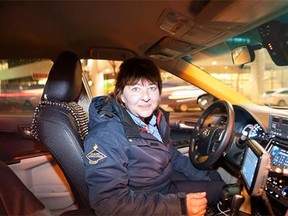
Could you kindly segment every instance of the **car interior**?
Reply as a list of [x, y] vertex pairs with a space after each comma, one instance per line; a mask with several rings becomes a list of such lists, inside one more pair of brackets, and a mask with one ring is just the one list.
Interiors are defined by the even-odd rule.
[[115, 79], [120, 63], [132, 57], [139, 56], [151, 59], [160, 67], [163, 84], [161, 97], [161, 107], [170, 113], [171, 141], [178, 150], [189, 157], [193, 166], [199, 169], [216, 169], [227, 184], [221, 195], [221, 201], [216, 209], [207, 209], [206, 215], [288, 215], [288, 108], [283, 96], [273, 96], [267, 92], [288, 87], [288, 1], [276, 0], [183, 0], [179, 1], [149, 0], [66, 1], [62, 0], [0, 1], [0, 160], [7, 164], [31, 192], [55, 215], [67, 215], [98, 214], [90, 209], [83, 160], [83, 143], [88, 132], [89, 105], [93, 97], [109, 94], [113, 89]]

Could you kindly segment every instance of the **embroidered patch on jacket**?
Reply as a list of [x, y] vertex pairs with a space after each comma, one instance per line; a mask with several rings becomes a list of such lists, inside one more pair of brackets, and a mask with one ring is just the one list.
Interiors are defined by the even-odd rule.
[[93, 146], [93, 150], [86, 155], [86, 157], [89, 161], [89, 164], [96, 164], [101, 160], [107, 157], [105, 156], [107, 155], [105, 155], [96, 149], [98, 149], [98, 146], [96, 144]]

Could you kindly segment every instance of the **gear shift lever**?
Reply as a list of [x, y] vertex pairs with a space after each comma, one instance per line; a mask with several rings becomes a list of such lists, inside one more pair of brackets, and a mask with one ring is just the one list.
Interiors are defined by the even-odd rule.
[[231, 203], [231, 211], [230, 216], [237, 216], [240, 208], [244, 201], [245, 201], [245, 197], [241, 195], [237, 194], [233, 196]]

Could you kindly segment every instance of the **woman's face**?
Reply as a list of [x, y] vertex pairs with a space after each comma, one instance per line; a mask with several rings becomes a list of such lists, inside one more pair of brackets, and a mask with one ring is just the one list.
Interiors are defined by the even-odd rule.
[[127, 85], [125, 86], [122, 94], [121, 95], [121, 99], [122, 101], [125, 105], [128, 110], [135, 115], [140, 117], [142, 119], [146, 118], [152, 115], [153, 111], [157, 108], [160, 100], [160, 93], [157, 84], [152, 83], [146, 80], [140, 80], [134, 85]]

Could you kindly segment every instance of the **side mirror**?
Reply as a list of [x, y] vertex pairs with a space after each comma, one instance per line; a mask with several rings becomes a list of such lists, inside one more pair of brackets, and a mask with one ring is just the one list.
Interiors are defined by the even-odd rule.
[[197, 99], [197, 103], [199, 107], [203, 110], [207, 109], [207, 106], [208, 108], [211, 104], [217, 100], [218, 99], [213, 96], [209, 94], [202, 94], [204, 95], [200, 95]]

